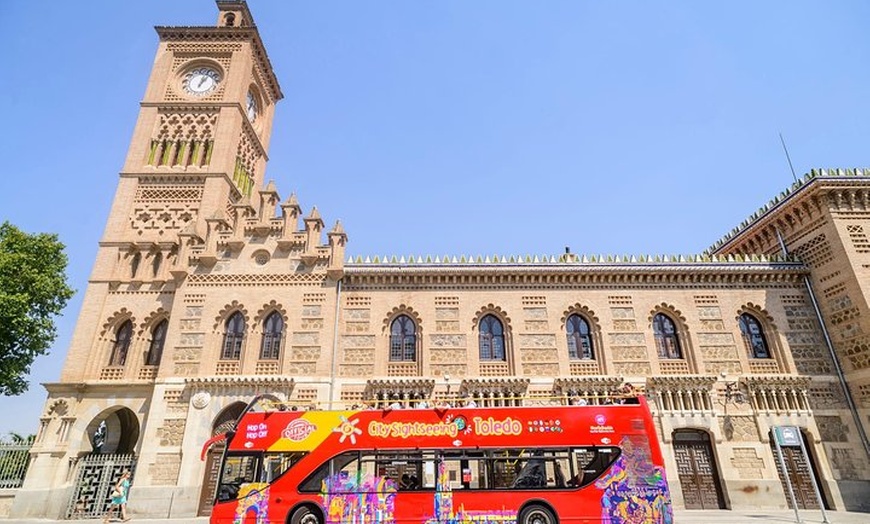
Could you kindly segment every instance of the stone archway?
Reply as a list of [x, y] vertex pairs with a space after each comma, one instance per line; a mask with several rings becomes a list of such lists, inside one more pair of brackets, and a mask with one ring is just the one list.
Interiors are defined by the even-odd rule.
[[[209, 449], [206, 456], [206, 462], [197, 516], [210, 516], [214, 500], [222, 455], [226, 442], [220, 442]], [[217, 436], [231, 429], [236, 421], [248, 405], [242, 402], [235, 402], [223, 409], [213, 421], [211, 436]]]
[[[93, 454], [133, 454], [139, 439], [140, 427], [138, 419], [132, 411], [125, 407], [116, 407], [102, 412], [87, 425], [85, 433], [90, 445]], [[95, 437], [100, 430], [101, 424], [106, 432], [102, 446], [98, 446]]]
[[77, 457], [75, 479], [72, 494], [69, 501], [66, 514], [67, 518], [91, 518], [103, 516], [108, 508], [112, 488], [125, 470], [130, 470], [133, 474], [132, 482], [135, 482], [136, 450], [140, 435], [140, 423], [134, 412], [127, 407], [115, 406], [101, 412], [88, 423], [82, 435], [87, 444], [82, 447], [91, 451]]

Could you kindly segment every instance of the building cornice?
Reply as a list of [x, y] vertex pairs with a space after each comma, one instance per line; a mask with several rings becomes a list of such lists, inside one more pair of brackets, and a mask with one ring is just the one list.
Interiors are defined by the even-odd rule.
[[[777, 242], [776, 231], [783, 235], [796, 223], [803, 221], [803, 217], [815, 210], [820, 210], [827, 206], [831, 206], [836, 209], [846, 206], [851, 210], [857, 206], [864, 210], [870, 209], [870, 169], [814, 169], [766, 204], [706, 250], [704, 255], [717, 255], [733, 253], [736, 247], [752, 237], [761, 235], [767, 240], [759, 244]], [[848, 196], [844, 198], [825, 199], [826, 193], [831, 190], [848, 192]]]
[[518, 288], [525, 287], [562, 288], [593, 287], [726, 287], [741, 286], [764, 287], [799, 285], [809, 270], [804, 264], [793, 262], [767, 263], [709, 263], [660, 264], [594, 264], [572, 263], [547, 265], [535, 264], [512, 265], [476, 264], [472, 265], [392, 264], [373, 266], [346, 265], [343, 285], [346, 290], [391, 288]]
[[185, 378], [185, 384], [192, 386], [197, 386], [203, 388], [226, 387], [236, 387], [240, 386], [253, 387], [273, 387], [277, 386], [292, 387], [295, 383], [294, 378], [290, 377], [274, 375], [265, 375], [263, 376], [213, 376], [191, 377]]

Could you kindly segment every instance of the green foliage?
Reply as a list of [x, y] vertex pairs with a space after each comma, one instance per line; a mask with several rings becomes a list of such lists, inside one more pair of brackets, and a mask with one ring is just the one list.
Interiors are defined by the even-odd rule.
[[61, 312], [75, 292], [67, 284], [66, 274], [67, 258], [64, 252], [65, 246], [52, 234], [26, 234], [8, 222], [4, 222], [0, 227], [0, 395], [17, 395], [27, 390], [28, 386], [26, 379], [33, 361], [37, 356], [45, 354], [57, 335], [53, 318]]

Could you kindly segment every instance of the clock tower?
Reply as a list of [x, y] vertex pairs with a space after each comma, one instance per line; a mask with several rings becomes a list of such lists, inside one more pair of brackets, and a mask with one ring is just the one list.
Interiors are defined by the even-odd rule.
[[[158, 292], [157, 305], [169, 316], [177, 287], [190, 271], [191, 249], [197, 249], [195, 261], [206, 267], [216, 260], [216, 237], [260, 212], [274, 212], [277, 194], [262, 191], [275, 106], [283, 96], [251, 14], [244, 0], [217, 0], [218, 14], [216, 26], [155, 27], [160, 40], [152, 69], [90, 281], [81, 315], [99, 310], [103, 318], [124, 315], [120, 306], [115, 314], [107, 300], [115, 291]], [[107, 375], [131, 373], [91, 357], [93, 337], [98, 337], [98, 319], [86, 323], [80, 317], [62, 376], [64, 382], [95, 378], [110, 379], [139, 378]]]
[[[243, 0], [217, 0], [218, 14], [215, 26], [156, 27], [159, 44], [119, 182], [59, 382], [47, 384], [48, 398], [32, 453], [30, 472], [12, 507], [12, 516], [101, 517], [108, 491], [121, 468], [132, 469], [137, 495], [130, 507], [135, 514], [191, 514], [211, 501], [199, 502], [204, 469], [195, 452], [212, 429], [193, 422], [186, 426], [188, 405], [204, 407], [209, 403], [191, 402], [190, 376], [218, 374], [215, 352], [220, 336], [208, 331], [202, 316], [205, 295], [223, 301], [223, 292], [208, 293], [190, 284], [191, 277], [214, 272], [213, 280], [222, 285], [226, 272], [245, 273], [264, 255], [245, 255], [250, 264], [231, 265], [252, 235], [260, 235], [254, 249], [261, 249], [270, 235], [287, 236], [282, 246], [304, 246], [305, 233], [296, 231], [299, 208], [294, 203], [279, 207], [277, 191], [263, 180], [275, 106], [283, 96], [251, 13]], [[100, 426], [109, 437], [96, 446], [94, 436]], [[326, 271], [325, 255], [312, 259]], [[233, 399], [251, 396], [247, 390], [234, 393]], [[224, 366], [226, 375], [242, 372]], [[208, 409], [221, 410], [214, 400]]]

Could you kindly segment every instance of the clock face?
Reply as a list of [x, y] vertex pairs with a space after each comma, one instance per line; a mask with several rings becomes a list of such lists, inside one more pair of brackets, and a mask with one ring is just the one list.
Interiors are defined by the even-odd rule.
[[249, 119], [253, 124], [257, 116], [258, 112], [257, 101], [252, 92], [249, 91], [247, 94], [246, 103], [246, 112]]
[[183, 81], [183, 86], [186, 92], [198, 96], [202, 96], [214, 91], [221, 79], [219, 74], [216, 70], [209, 67], [198, 67], [188, 72]]

